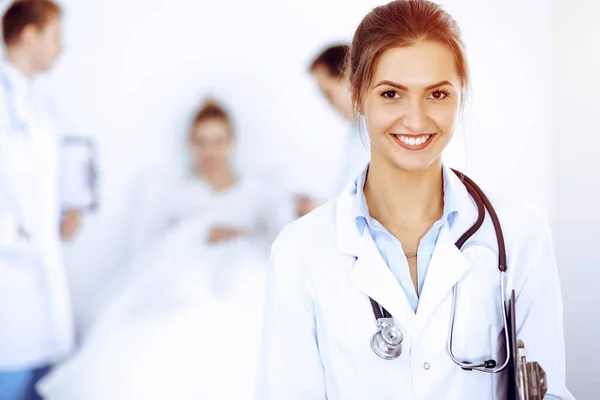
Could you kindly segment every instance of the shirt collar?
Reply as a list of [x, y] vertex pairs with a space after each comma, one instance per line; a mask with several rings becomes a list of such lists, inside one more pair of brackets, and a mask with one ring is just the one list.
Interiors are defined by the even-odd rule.
[[[367, 224], [373, 228], [376, 222], [370, 216], [364, 192], [364, 186], [368, 170], [368, 165], [357, 178], [353, 190], [354, 200], [352, 205], [353, 213], [358, 230], [362, 234]], [[456, 187], [456, 183], [450, 174], [453, 174], [451, 170], [445, 166], [442, 167], [443, 177], [444, 206], [442, 222], [448, 222], [450, 230], [454, 225], [458, 212], [459, 214], [456, 198], [456, 190], [460, 189]]]

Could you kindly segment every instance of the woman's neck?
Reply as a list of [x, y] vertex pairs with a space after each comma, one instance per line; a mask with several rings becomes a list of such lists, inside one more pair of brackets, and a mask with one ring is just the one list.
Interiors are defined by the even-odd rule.
[[227, 189], [234, 185], [236, 181], [236, 177], [232, 170], [228, 169], [221, 170], [207, 172], [203, 172], [199, 174], [211, 187], [214, 191], [222, 191]]
[[412, 172], [403, 171], [390, 165], [383, 160], [377, 158], [370, 163], [364, 191], [370, 214], [374, 218], [387, 228], [400, 229], [419, 226], [425, 223], [433, 223], [443, 216], [443, 177], [441, 160], [439, 159], [426, 169], [422, 171]]

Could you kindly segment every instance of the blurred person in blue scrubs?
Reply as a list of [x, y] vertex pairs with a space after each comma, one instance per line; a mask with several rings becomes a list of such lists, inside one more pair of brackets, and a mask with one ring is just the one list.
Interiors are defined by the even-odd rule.
[[[369, 161], [369, 155], [368, 146], [362, 142], [359, 130], [359, 122], [354, 117], [350, 89], [345, 74], [345, 61], [350, 47], [345, 44], [339, 44], [325, 48], [312, 62], [309, 69], [321, 92], [331, 106], [350, 124], [344, 138], [341, 163], [338, 167], [338, 175], [331, 195], [334, 197], [341, 193], [345, 185], [357, 175], [359, 174]], [[296, 200], [297, 212], [299, 216], [305, 215], [323, 203], [322, 199], [313, 199], [307, 196], [299, 195]]]
[[37, 90], [34, 80], [38, 75], [51, 69], [62, 50], [61, 8], [51, 0], [19, 0], [9, 5], [2, 18], [2, 30], [6, 56], [0, 63], [0, 400], [19, 400], [40, 399], [34, 389], [35, 383], [48, 372], [51, 366], [70, 353], [74, 340], [73, 318], [61, 251], [61, 239], [71, 239], [80, 228], [80, 213], [75, 210], [60, 211], [58, 187], [58, 128], [47, 101]]

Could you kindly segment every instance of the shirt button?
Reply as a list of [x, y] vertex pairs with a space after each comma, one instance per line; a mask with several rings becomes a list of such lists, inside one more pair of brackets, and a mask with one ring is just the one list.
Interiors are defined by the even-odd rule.
[[425, 363], [423, 366], [425, 370], [429, 370], [430, 369], [430, 365], [429, 363]]

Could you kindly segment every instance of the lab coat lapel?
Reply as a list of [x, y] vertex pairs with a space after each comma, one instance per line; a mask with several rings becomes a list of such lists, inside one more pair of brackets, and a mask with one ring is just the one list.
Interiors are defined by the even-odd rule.
[[[367, 228], [361, 236], [352, 217], [352, 205], [357, 185], [350, 183], [337, 201], [337, 211], [338, 247], [345, 253], [356, 258], [355, 264], [349, 276], [349, 282], [355, 286], [367, 296], [372, 298], [389, 311], [407, 333], [411, 333], [414, 327], [415, 315], [405, 295], [404, 291], [381, 256]], [[367, 305], [369, 300], [365, 298]]]
[[367, 229], [361, 237], [352, 218], [352, 203], [356, 190], [356, 184], [349, 184], [337, 201], [337, 215], [338, 245], [341, 250], [358, 258], [350, 276], [350, 282], [357, 286], [361, 291], [375, 300], [392, 314], [408, 333], [414, 336], [419, 334], [446, 298], [451, 295], [452, 288], [469, 270], [471, 262], [455, 245], [456, 239], [473, 224], [477, 216], [477, 210], [473, 201], [459, 178], [445, 166], [449, 189], [459, 208], [459, 215], [451, 231], [448, 223], [443, 224], [431, 259], [416, 315], [414, 313], [403, 290], [381, 256]]
[[415, 315], [402, 288], [381, 256], [370, 234], [368, 229], [365, 229], [362, 240], [362, 245], [355, 265], [349, 278], [351, 283], [368, 296], [375, 300], [388, 311], [389, 311], [403, 329], [412, 335], [415, 321]]
[[422, 330], [445, 299], [452, 294], [452, 289], [467, 272], [471, 266], [471, 261], [457, 248], [455, 244], [459, 237], [471, 227], [477, 219], [478, 211], [476, 205], [459, 178], [448, 167], [444, 166], [444, 176], [447, 180], [445, 190], [449, 191], [458, 210], [458, 214], [451, 228], [448, 221], [442, 226], [428, 269], [417, 312], [417, 325], [415, 334]]
[[417, 314], [417, 319], [416, 334], [423, 329], [429, 320], [447, 296], [451, 296], [453, 286], [466, 274], [471, 265], [471, 261], [455, 246], [455, 239], [449, 229], [448, 224], [444, 224], [441, 230], [430, 262], [419, 303]]

